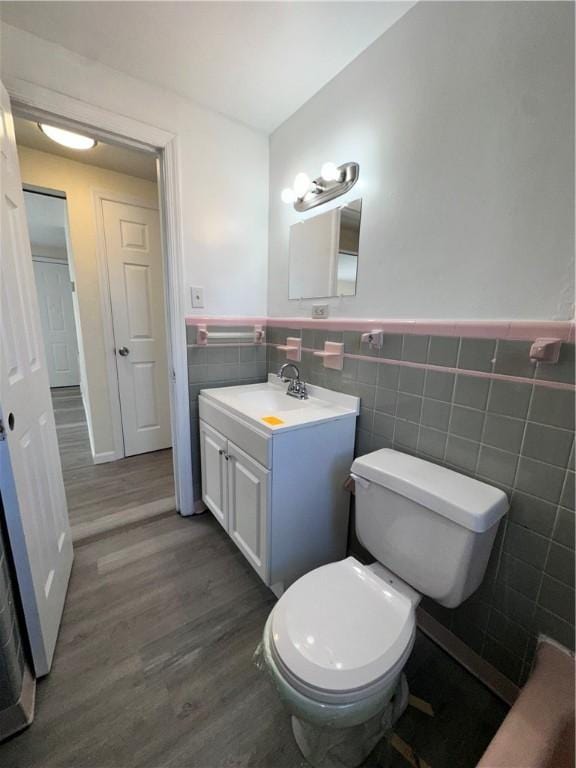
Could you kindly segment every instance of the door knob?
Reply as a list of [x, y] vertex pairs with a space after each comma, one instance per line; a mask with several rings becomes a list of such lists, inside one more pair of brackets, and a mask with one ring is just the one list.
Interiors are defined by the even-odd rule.
[[119, 355], [124, 357], [129, 355], [130, 351], [126, 346], [122, 346], [117, 350]]

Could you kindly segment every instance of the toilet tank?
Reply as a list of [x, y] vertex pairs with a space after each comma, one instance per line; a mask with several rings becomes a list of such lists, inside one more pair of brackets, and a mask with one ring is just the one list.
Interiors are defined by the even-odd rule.
[[478, 588], [483, 578], [500, 520], [508, 509], [508, 499], [501, 490], [431, 462], [389, 449], [383, 449], [357, 458], [352, 464], [352, 474], [356, 481], [356, 532], [361, 543], [376, 559], [419, 592], [450, 608], [458, 606]]

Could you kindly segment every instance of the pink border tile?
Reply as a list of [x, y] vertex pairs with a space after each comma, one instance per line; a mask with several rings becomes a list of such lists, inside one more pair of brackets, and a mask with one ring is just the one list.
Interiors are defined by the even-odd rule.
[[272, 327], [279, 327], [349, 331], [365, 331], [378, 328], [388, 333], [407, 334], [424, 334], [444, 336], [459, 336], [473, 338], [489, 338], [532, 341], [539, 337], [557, 338], [566, 341], [575, 341], [575, 321], [473, 320], [424, 320], [398, 319], [332, 318], [325, 320], [314, 320], [302, 317], [285, 317], [213, 316], [187, 316], [186, 325], [208, 324], [215, 325], [241, 325], [262, 324]]
[[185, 321], [186, 325], [193, 326], [203, 324], [209, 325], [230, 326], [263, 325], [268, 324], [268, 318], [264, 317], [230, 316], [232, 317], [222, 316], [197, 316], [186, 316]]

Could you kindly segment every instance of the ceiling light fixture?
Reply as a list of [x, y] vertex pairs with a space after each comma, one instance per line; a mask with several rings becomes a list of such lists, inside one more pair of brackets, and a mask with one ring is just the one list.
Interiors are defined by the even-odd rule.
[[345, 193], [355, 185], [359, 176], [359, 164], [351, 162], [338, 166], [332, 162], [325, 162], [321, 169], [321, 174], [318, 178], [311, 180], [306, 173], [300, 172], [295, 178], [292, 188], [282, 189], [281, 198], [283, 202], [289, 204], [293, 203], [295, 210], [302, 212], [335, 198]]
[[38, 123], [38, 127], [48, 138], [61, 145], [74, 150], [89, 150], [96, 146], [96, 140], [90, 137], [47, 124], [42, 123]]

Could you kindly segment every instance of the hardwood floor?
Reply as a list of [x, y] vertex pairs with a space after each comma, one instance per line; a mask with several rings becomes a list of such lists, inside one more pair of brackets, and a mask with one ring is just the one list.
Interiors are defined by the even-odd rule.
[[[57, 391], [54, 395], [67, 494], [75, 538], [75, 559], [52, 671], [38, 683], [35, 719], [30, 728], [0, 745], [0, 768], [305, 768], [306, 764], [293, 739], [289, 720], [267, 675], [257, 669], [253, 657], [275, 598], [210, 514], [184, 518], [174, 513], [156, 516], [172, 486], [170, 451], [93, 466], [77, 392]], [[507, 712], [504, 704], [421, 633], [406, 670], [412, 693], [430, 702], [436, 713], [434, 719], [410, 707], [395, 727], [397, 734], [434, 768], [473, 768]], [[386, 742], [382, 742], [364, 764], [372, 768], [406, 768], [407, 762]], [[140, 517], [148, 507], [150, 520]], [[122, 522], [117, 528], [108, 518]]]
[[215, 521], [206, 514], [189, 520], [176, 515], [155, 520], [135, 529], [114, 533], [76, 548], [76, 558], [53, 670], [38, 686], [36, 720], [28, 731], [0, 746], [0, 764], [9, 768], [107, 766], [199, 766], [252, 764], [296, 766], [301, 762], [290, 735], [288, 721], [264, 675], [252, 664], [252, 657], [274, 598]]
[[[151, 520], [136, 528], [117, 531], [75, 547], [75, 561], [52, 673], [38, 683], [36, 719], [28, 730], [0, 745], [1, 768], [298, 768], [306, 766], [293, 740], [288, 719], [267, 676], [256, 668], [252, 658], [274, 598], [218, 524], [208, 513], [190, 518], [173, 515]], [[506, 712], [506, 707], [460, 666], [420, 634], [407, 671], [412, 693], [429, 701], [437, 714], [434, 719], [410, 707], [397, 726], [397, 732], [434, 768], [473, 768]], [[365, 765], [408, 768], [403, 759], [383, 742]]]
[[79, 387], [52, 389], [52, 396], [72, 533], [75, 541], [138, 520], [175, 509], [172, 451], [167, 450], [143, 454], [109, 463], [94, 465], [90, 448], [86, 419]]

